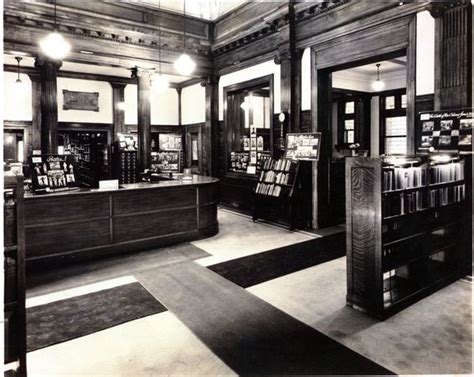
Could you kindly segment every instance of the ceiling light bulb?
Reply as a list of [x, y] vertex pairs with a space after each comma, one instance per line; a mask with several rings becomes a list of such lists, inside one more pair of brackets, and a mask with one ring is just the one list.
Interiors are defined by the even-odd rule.
[[53, 59], [57, 60], [61, 60], [70, 52], [71, 48], [70, 44], [64, 39], [62, 35], [57, 32], [53, 32], [40, 41], [40, 46], [43, 52], [48, 56]]
[[184, 76], [190, 75], [194, 70], [196, 66], [196, 64], [190, 57], [190, 56], [185, 53], [184, 53], [179, 56], [179, 58], [175, 61], [174, 66], [178, 73]]
[[158, 93], [162, 93], [168, 89], [169, 87], [169, 83], [166, 77], [165, 77], [160, 74], [154, 76], [152, 80], [152, 84], [151, 84], [154, 91]]
[[379, 79], [376, 79], [378, 80], [372, 82], [372, 87], [374, 91], [378, 92], [383, 90], [385, 86], [385, 83]]

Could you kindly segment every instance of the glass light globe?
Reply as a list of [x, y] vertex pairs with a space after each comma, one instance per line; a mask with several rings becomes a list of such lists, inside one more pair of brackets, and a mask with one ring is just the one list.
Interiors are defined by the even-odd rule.
[[70, 52], [71, 48], [70, 44], [64, 39], [62, 35], [56, 32], [53, 32], [40, 41], [40, 46], [43, 52], [48, 56], [53, 59], [57, 60], [61, 60]]
[[373, 90], [378, 92], [383, 90], [385, 86], [385, 83], [379, 79], [373, 82], [372, 81], [372, 86]]
[[179, 58], [175, 61], [174, 66], [176, 70], [177, 70], [179, 74], [183, 75], [187, 75], [191, 74], [194, 70], [196, 66], [196, 63], [191, 59], [189, 55], [188, 55], [184, 53], [179, 56]]
[[15, 95], [19, 96], [25, 94], [27, 87], [25, 83], [19, 79], [18, 79], [14, 82], [13, 89]]
[[158, 74], [153, 77], [152, 82], [151, 84], [154, 91], [158, 93], [163, 93], [167, 89], [169, 88], [169, 84], [168, 79], [161, 75], [162, 74]]

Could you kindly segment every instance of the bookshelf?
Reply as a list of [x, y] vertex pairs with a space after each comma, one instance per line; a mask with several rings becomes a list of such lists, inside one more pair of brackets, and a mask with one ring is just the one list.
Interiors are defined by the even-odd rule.
[[5, 175], [4, 196], [4, 346], [4, 364], [5, 375], [26, 376], [26, 322], [25, 299], [25, 244], [24, 229], [23, 176]]
[[[291, 230], [295, 228], [295, 197], [299, 182], [298, 179], [299, 161], [288, 159], [274, 159], [270, 157], [260, 159], [258, 178], [256, 186], [254, 190], [253, 215], [253, 220], [260, 218], [267, 218], [273, 221], [278, 221], [280, 217], [286, 217], [286, 221]], [[279, 209], [280, 213], [276, 213]]]
[[468, 249], [465, 244], [467, 216], [465, 200], [464, 160], [453, 157], [443, 161], [426, 158], [367, 158], [360, 157], [346, 159], [346, 234], [347, 256], [347, 305], [369, 312], [376, 317], [384, 319], [459, 278], [468, 260]]

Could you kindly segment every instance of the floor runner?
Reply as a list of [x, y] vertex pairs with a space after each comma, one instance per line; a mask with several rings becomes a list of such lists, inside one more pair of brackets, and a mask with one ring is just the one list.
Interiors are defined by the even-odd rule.
[[138, 283], [131, 283], [116, 287], [42, 305], [32, 307], [27, 309], [27, 344], [28, 352], [90, 334], [130, 321], [154, 314], [166, 311], [166, 308]]

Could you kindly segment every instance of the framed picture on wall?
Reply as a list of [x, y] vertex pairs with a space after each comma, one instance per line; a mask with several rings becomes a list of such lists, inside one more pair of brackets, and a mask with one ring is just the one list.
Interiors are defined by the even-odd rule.
[[75, 91], [63, 90], [63, 110], [75, 110], [92, 111], [99, 112], [99, 107], [98, 103], [99, 93], [97, 92], [83, 92]]

